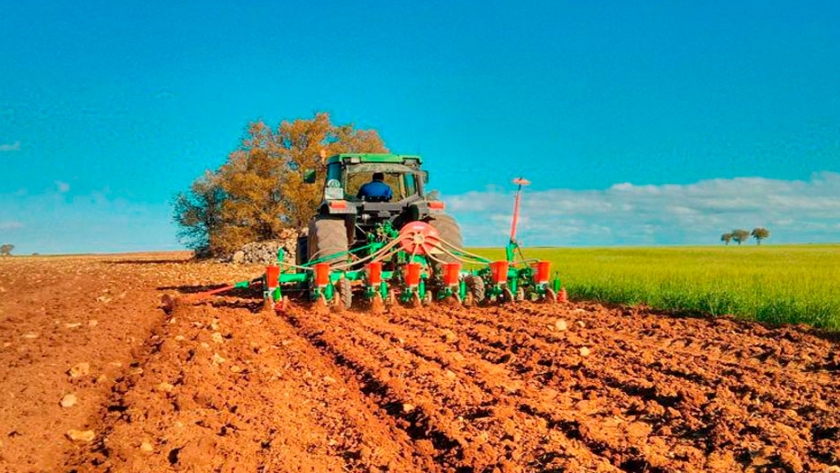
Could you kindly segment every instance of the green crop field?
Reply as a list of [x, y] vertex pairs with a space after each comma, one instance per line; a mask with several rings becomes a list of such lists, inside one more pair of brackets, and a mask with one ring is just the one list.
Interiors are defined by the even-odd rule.
[[[805, 323], [827, 329], [840, 330], [840, 245], [766, 245], [759, 246], [672, 247], [648, 248], [534, 248], [524, 250], [526, 257], [551, 260], [571, 298], [633, 305], [645, 304], [655, 308], [703, 313], [711, 315], [733, 315], [742, 318], [774, 323]], [[495, 259], [503, 257], [503, 250], [478, 249], [478, 253]]]

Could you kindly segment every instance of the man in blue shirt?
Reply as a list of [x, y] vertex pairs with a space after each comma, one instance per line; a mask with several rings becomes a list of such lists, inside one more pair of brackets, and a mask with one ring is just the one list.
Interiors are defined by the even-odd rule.
[[393, 196], [392, 190], [388, 185], [383, 182], [384, 178], [384, 174], [380, 172], [377, 172], [372, 174], [372, 181], [363, 185], [359, 190], [357, 197], [366, 201], [377, 202], [387, 202], [391, 200]]

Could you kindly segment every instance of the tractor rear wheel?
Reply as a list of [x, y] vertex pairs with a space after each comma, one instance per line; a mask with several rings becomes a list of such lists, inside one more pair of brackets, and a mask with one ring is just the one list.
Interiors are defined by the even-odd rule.
[[[463, 250], [463, 242], [460, 228], [454, 218], [446, 214], [432, 217], [428, 220], [429, 225], [436, 229], [439, 237], [442, 242], [440, 246], [450, 252]], [[459, 261], [453, 256], [442, 251], [433, 255], [435, 259], [429, 258], [432, 271], [437, 278], [441, 278], [443, 273], [443, 263], [450, 263]]]
[[[436, 229], [442, 242], [446, 242], [441, 246], [451, 252], [453, 248], [459, 251], [463, 251], [463, 242], [460, 228], [454, 218], [449, 215], [444, 214], [431, 217], [428, 222], [432, 227]], [[434, 257], [446, 263], [458, 261], [454, 257], [446, 253], [439, 253], [434, 255]], [[433, 264], [440, 265], [433, 261]], [[439, 268], [435, 268], [437, 273]]]
[[[315, 217], [309, 224], [307, 245], [308, 253], [308, 262], [341, 253], [347, 252], [349, 248], [347, 229], [343, 218]], [[342, 257], [331, 258], [327, 262], [333, 265], [346, 261], [346, 254]]]
[[308, 236], [299, 236], [297, 239], [297, 243], [295, 259], [294, 265], [295, 264], [299, 266], [303, 265], [307, 263], [309, 254], [308, 251]]

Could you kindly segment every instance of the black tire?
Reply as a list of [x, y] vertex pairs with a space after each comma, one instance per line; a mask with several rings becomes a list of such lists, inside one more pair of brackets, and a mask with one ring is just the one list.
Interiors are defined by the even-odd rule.
[[[428, 220], [429, 224], [438, 231], [439, 236], [442, 241], [448, 243], [441, 245], [451, 252], [454, 246], [458, 251], [463, 251], [463, 242], [460, 228], [454, 218], [449, 215], [436, 215]], [[453, 257], [447, 253], [434, 254], [434, 257], [446, 263], [458, 261]], [[439, 263], [432, 261], [433, 266], [437, 274]]]
[[504, 304], [511, 303], [515, 302], [515, 297], [513, 293], [510, 289], [509, 287], [505, 286], [502, 294], [500, 297], [500, 302]]
[[353, 299], [352, 288], [351, 281], [346, 278], [341, 278], [336, 285], [338, 301], [342, 304], [343, 308], [347, 309], [351, 308]]
[[[340, 218], [320, 217], [315, 217], [309, 224], [307, 248], [308, 252], [308, 261], [311, 261], [344, 252], [348, 252], [349, 246], [347, 232], [344, 219]], [[335, 258], [328, 261], [331, 265], [339, 264], [347, 260], [346, 255]]]
[[551, 288], [546, 288], [545, 293], [543, 300], [551, 304], [556, 304], [557, 302], [557, 295], [555, 291]]
[[296, 259], [294, 264], [298, 265], [298, 266], [306, 264], [308, 261], [309, 254], [308, 249], [308, 236], [300, 236], [297, 240]]
[[478, 305], [482, 303], [486, 296], [485, 282], [481, 277], [474, 275], [468, 275], [465, 279], [467, 290], [467, 297], [471, 305]]

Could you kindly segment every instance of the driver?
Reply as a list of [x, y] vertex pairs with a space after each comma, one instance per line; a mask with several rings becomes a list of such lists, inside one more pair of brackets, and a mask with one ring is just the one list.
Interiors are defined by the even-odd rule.
[[372, 181], [365, 184], [359, 189], [357, 196], [359, 198], [368, 201], [388, 202], [392, 199], [393, 195], [392, 189], [388, 185], [384, 183], [384, 173], [380, 172], [375, 172], [372, 176]]

